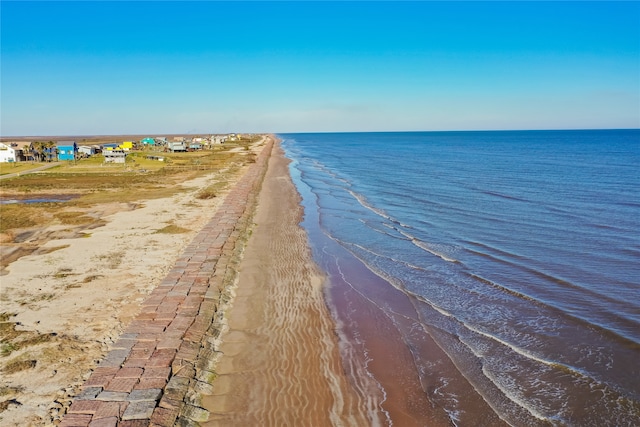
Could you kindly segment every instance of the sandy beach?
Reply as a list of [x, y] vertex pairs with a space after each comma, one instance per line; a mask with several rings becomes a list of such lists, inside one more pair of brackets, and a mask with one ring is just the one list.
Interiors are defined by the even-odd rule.
[[359, 426], [375, 424], [366, 411], [367, 403], [353, 391], [344, 374], [333, 323], [323, 297], [324, 277], [312, 261], [306, 234], [299, 225], [302, 213], [297, 193], [288, 172], [288, 162], [280, 148], [275, 148], [259, 198], [254, 229], [241, 264], [237, 289], [228, 317], [228, 330], [222, 336], [221, 357], [216, 368], [219, 377], [213, 382], [214, 395], [204, 398], [204, 406], [211, 414], [207, 426], [273, 425], [346, 425]]

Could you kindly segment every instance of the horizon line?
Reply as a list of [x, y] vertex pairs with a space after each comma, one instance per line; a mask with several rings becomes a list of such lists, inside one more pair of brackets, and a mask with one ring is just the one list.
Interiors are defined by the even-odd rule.
[[533, 132], [537, 131], [541, 132], [556, 131], [588, 131], [621, 130], [640, 130], [640, 127], [634, 128], [621, 128], [614, 127], [610, 128], [562, 128], [528, 129], [460, 129], [436, 130], [390, 130], [346, 131], [297, 131], [275, 132], [271, 131], [257, 132], [206, 132], [166, 133], [161, 132], [108, 134], [60, 134], [30, 135], [12, 135], [4, 136], [0, 135], [0, 141], [12, 138], [20, 139], [39, 138], [43, 138], [76, 137], [74, 138], [87, 137], [93, 138], [102, 137], [124, 137], [158, 135], [166, 136], [207, 135], [249, 134], [272, 134], [276, 135], [281, 134], [319, 134], [324, 133], [328, 134], [347, 133], [409, 133], [464, 132]]

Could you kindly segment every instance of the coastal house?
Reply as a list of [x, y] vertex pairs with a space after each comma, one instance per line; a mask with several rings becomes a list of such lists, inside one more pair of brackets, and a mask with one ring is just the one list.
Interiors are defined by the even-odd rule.
[[124, 164], [126, 161], [126, 156], [127, 154], [125, 150], [117, 149], [111, 149], [109, 150], [104, 150], [103, 153], [105, 163], [120, 163]]
[[0, 142], [0, 162], [17, 162], [19, 158], [19, 149], [13, 144], [9, 142]]
[[96, 147], [94, 146], [90, 146], [84, 145], [78, 147], [78, 153], [79, 155], [84, 157], [88, 157], [92, 156], [96, 154]]
[[76, 141], [57, 141], [56, 144], [57, 153], [57, 157], [59, 161], [68, 160], [75, 160], [78, 148]]
[[173, 141], [175, 142], [170, 142], [167, 144], [167, 148], [169, 151], [176, 152], [182, 152], [187, 151], [186, 143], [183, 141]]
[[16, 150], [16, 155], [17, 161], [29, 161], [27, 160], [35, 161], [34, 154], [32, 151], [33, 143], [30, 141], [19, 141], [11, 144]]
[[129, 151], [133, 149], [133, 141], [123, 141], [119, 146], [118, 148], [122, 150]]
[[212, 144], [223, 144], [227, 139], [227, 137], [223, 135], [213, 135], [212, 134], [211, 139]]
[[147, 137], [147, 138], [142, 139], [140, 142], [143, 146], [154, 146], [156, 143], [154, 138]]
[[101, 145], [103, 151], [112, 150], [117, 149], [119, 144], [115, 143], [105, 143]]

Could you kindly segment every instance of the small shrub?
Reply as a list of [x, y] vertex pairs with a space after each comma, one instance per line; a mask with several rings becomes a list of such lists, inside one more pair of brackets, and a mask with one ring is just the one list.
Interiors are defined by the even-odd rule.
[[60, 212], [53, 215], [65, 225], [78, 225], [87, 224], [92, 222], [95, 220], [92, 218], [87, 216], [82, 212]]
[[4, 367], [3, 372], [9, 374], [26, 370], [31, 369], [35, 367], [38, 361], [31, 359], [26, 360], [15, 360], [10, 362]]
[[14, 351], [18, 349], [18, 348], [14, 343], [10, 342], [0, 342], [0, 356], [5, 357], [9, 355]]
[[217, 197], [217, 194], [211, 189], [204, 189], [199, 192], [196, 196], [196, 198], [202, 200], [206, 200], [211, 199]]
[[174, 224], [170, 224], [156, 231], [156, 233], [173, 234], [179, 234], [184, 233], [189, 231], [189, 230], [178, 226]]

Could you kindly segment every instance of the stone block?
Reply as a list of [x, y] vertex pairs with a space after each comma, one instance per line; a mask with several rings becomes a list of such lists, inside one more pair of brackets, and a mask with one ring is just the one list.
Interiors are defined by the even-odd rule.
[[124, 392], [128, 393], [132, 391], [134, 386], [138, 383], [138, 378], [113, 378], [107, 385], [104, 389], [105, 391], [120, 392]]
[[116, 427], [118, 422], [118, 418], [116, 417], [110, 417], [106, 418], [94, 419], [89, 423], [89, 427]]
[[144, 389], [142, 390], [133, 390], [128, 396], [127, 400], [131, 402], [148, 401], [158, 401], [162, 395], [162, 389]]
[[91, 414], [95, 413], [99, 406], [101, 402], [94, 400], [74, 400], [71, 405], [68, 411], [69, 414], [77, 413], [78, 414]]
[[127, 407], [122, 417], [122, 420], [150, 420], [157, 403], [156, 401], [138, 401], [134, 402], [131, 402]]
[[182, 409], [180, 415], [181, 418], [185, 418], [189, 420], [195, 421], [197, 423], [202, 422], [206, 422], [209, 417], [209, 412], [202, 408], [188, 404], [185, 404]]
[[102, 391], [96, 398], [97, 400], [108, 401], [119, 401], [124, 402], [128, 396], [128, 393], [124, 392], [104, 391]]
[[87, 383], [83, 384], [83, 388], [82, 392], [77, 395], [74, 399], [79, 400], [91, 400], [96, 398], [96, 396], [104, 389], [101, 387], [97, 387], [91, 386], [87, 387]]
[[151, 420], [152, 425], [156, 425], [159, 427], [173, 427], [177, 418], [178, 414], [178, 410], [174, 409], [161, 408], [159, 407], [154, 410]]
[[118, 420], [120, 416], [121, 417], [125, 410], [128, 405], [128, 402], [110, 401], [99, 401], [100, 405], [97, 410], [94, 414], [94, 420], [96, 419], [116, 417]]
[[59, 425], [59, 427], [88, 427], [90, 422], [91, 422], [92, 416], [87, 414], [66, 414], [62, 421]]
[[141, 378], [159, 378], [168, 379], [171, 371], [170, 367], [149, 367], [145, 368]]

